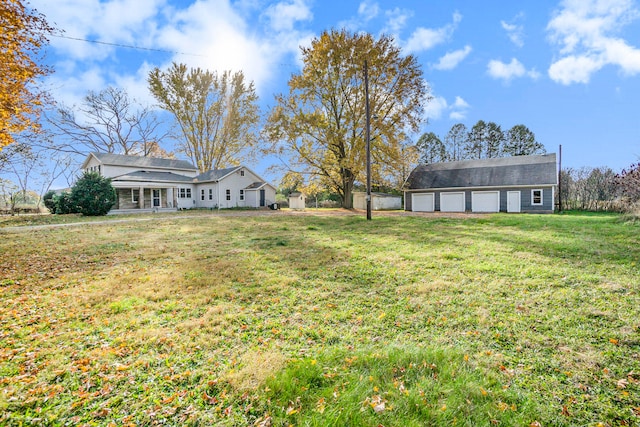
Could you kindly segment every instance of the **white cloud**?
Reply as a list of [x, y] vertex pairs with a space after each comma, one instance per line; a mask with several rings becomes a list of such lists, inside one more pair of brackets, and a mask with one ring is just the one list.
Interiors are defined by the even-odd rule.
[[338, 27], [347, 29], [353, 31], [357, 31], [361, 29], [366, 23], [375, 18], [379, 15], [380, 11], [379, 6], [377, 2], [372, 2], [367, 0], [360, 3], [358, 8], [358, 12], [356, 16], [346, 21], [342, 21], [338, 23]]
[[420, 27], [416, 29], [410, 37], [405, 46], [405, 50], [410, 53], [428, 50], [439, 44], [442, 44], [450, 38], [457, 27], [463, 16], [457, 12], [453, 14], [453, 22], [440, 28], [434, 29]]
[[[90, 90], [98, 91], [112, 85], [124, 88], [132, 96], [144, 101], [149, 99], [146, 78], [149, 69], [155, 67], [165, 68], [173, 61], [184, 63], [190, 67], [200, 67], [213, 71], [242, 70], [248, 79], [254, 81], [259, 95], [267, 96], [266, 92], [260, 93], [279, 71], [279, 63], [293, 61], [288, 56], [298, 57], [300, 44], [307, 44], [313, 33], [298, 28], [313, 17], [308, 4], [311, 0], [284, 0], [267, 8], [261, 8], [252, 0], [231, 3], [230, 0], [199, 0], [181, 8], [164, 0], [41, 0], [33, 0], [31, 4], [47, 17], [50, 22], [65, 31], [64, 36], [163, 51], [168, 53], [158, 53], [64, 38], [53, 37], [51, 45], [60, 61], [55, 65], [56, 73], [48, 80], [54, 97], [75, 105]], [[139, 51], [139, 60], [134, 58]]]
[[472, 50], [471, 46], [467, 45], [462, 49], [451, 52], [449, 52], [440, 58], [438, 63], [432, 67], [439, 70], [450, 70], [455, 68], [461, 62], [470, 54]]
[[358, 10], [358, 15], [367, 22], [377, 17], [380, 11], [379, 6], [376, 2], [365, 1], [360, 3]]
[[588, 83], [590, 78], [591, 74], [602, 68], [604, 62], [585, 56], [567, 56], [553, 63], [549, 68], [548, 72], [551, 79], [562, 84], [567, 85], [574, 83]]
[[449, 117], [451, 120], [458, 121], [464, 120], [466, 117], [466, 112], [454, 111], [450, 113]]
[[296, 22], [301, 21], [309, 21], [313, 16], [308, 6], [304, 2], [303, 0], [293, 0], [290, 2], [283, 2], [277, 3], [269, 7], [265, 13], [266, 16], [270, 19], [272, 29], [279, 31], [292, 30]]
[[509, 24], [509, 22], [501, 21], [501, 26], [507, 33], [508, 37], [513, 44], [520, 48], [524, 46], [524, 27], [517, 23], [524, 15], [523, 13], [519, 13]]
[[448, 117], [453, 120], [461, 120], [465, 118], [467, 111], [471, 106], [460, 96], [456, 96], [454, 103], [450, 105], [444, 97], [434, 96], [425, 108], [425, 116], [428, 121], [437, 120], [441, 119], [444, 114], [448, 113]]
[[397, 34], [406, 27], [407, 20], [413, 16], [413, 12], [405, 9], [395, 8], [395, 9], [386, 11], [385, 16], [387, 17], [387, 21], [382, 31], [384, 33]]
[[448, 104], [445, 98], [441, 97], [434, 96], [427, 104], [425, 108], [425, 117], [429, 120], [437, 120], [441, 118], [443, 113], [448, 109]]
[[527, 76], [535, 80], [539, 77], [539, 73], [534, 69], [530, 70], [526, 70], [523, 64], [515, 58], [512, 58], [511, 62], [507, 63], [497, 60], [490, 60], [487, 67], [487, 71], [490, 76], [496, 79], [501, 79], [507, 81], [507, 82], [515, 78]]
[[547, 26], [550, 41], [559, 47], [558, 57], [550, 66], [548, 72], [551, 79], [562, 84], [581, 83], [588, 83], [592, 74], [608, 65], [618, 66], [625, 75], [636, 75], [640, 73], [640, 50], [616, 36], [622, 28], [640, 16], [640, 12], [635, 6], [633, 0], [564, 0]]
[[456, 96], [455, 101], [452, 107], [452, 108], [465, 109], [469, 108], [470, 106], [464, 99], [459, 96]]

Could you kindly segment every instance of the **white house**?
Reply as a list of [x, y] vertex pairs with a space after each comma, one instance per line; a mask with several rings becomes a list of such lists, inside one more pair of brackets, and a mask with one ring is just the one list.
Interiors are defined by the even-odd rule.
[[267, 206], [275, 202], [276, 189], [248, 168], [243, 166], [208, 171], [201, 173], [189, 162], [181, 160], [122, 155], [106, 153], [90, 153], [82, 165], [82, 171], [95, 171], [106, 177], [110, 178], [117, 193], [117, 202], [112, 211], [136, 209], [170, 209], [250, 207], [255, 208]]

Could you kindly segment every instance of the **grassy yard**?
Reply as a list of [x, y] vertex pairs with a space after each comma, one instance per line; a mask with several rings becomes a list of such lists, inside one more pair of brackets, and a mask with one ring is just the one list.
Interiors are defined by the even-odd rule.
[[0, 425], [11, 425], [394, 426], [640, 426], [640, 225], [621, 221], [617, 215], [489, 215], [478, 218], [394, 217], [316, 216], [277, 215], [165, 217], [160, 221], [97, 223], [72, 227], [18, 231], [0, 228]]

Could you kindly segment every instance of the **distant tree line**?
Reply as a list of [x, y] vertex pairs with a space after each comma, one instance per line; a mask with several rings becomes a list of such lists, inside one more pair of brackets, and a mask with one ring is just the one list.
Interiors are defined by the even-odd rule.
[[444, 139], [432, 132], [425, 133], [418, 140], [416, 145], [420, 155], [420, 161], [427, 164], [431, 163], [453, 161], [538, 154], [544, 154], [546, 150], [543, 144], [537, 141], [534, 133], [521, 123], [504, 132], [499, 124], [492, 122], [487, 122], [480, 120], [469, 130], [463, 123], [458, 123], [452, 126]]
[[560, 195], [562, 202], [562, 209], [567, 210], [610, 211], [631, 211], [640, 209], [640, 162], [625, 169], [619, 173], [615, 173], [610, 167], [589, 168], [585, 167], [577, 169], [571, 168], [563, 169], [560, 174]]

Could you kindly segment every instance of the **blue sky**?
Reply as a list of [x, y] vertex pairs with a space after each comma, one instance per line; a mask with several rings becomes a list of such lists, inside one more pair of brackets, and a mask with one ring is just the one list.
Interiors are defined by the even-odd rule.
[[[640, 160], [640, 2], [633, 0], [527, 0], [506, 2], [502, 0], [410, 0], [382, 1], [289, 0], [277, 1], [255, 0], [31, 0], [31, 4], [64, 32], [64, 38], [52, 37], [47, 59], [56, 69], [46, 83], [56, 99], [68, 105], [77, 104], [89, 90], [99, 91], [110, 85], [123, 88], [142, 103], [154, 103], [145, 85], [148, 71], [154, 67], [165, 68], [173, 61], [214, 70], [242, 70], [255, 84], [265, 110], [274, 104], [273, 94], [287, 91], [286, 84], [291, 74], [301, 68], [299, 48], [327, 29], [338, 28], [392, 35], [404, 52], [418, 56], [434, 100], [426, 108], [427, 121], [422, 130], [444, 136], [454, 123], [463, 123], [470, 128], [480, 119], [499, 123], [505, 130], [516, 124], [526, 124], [551, 153], [563, 146], [563, 167], [608, 166], [617, 171]], [[252, 167], [260, 174], [270, 165], [268, 159]]]

